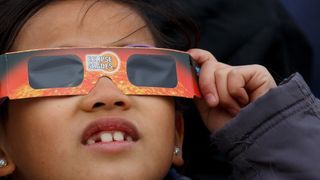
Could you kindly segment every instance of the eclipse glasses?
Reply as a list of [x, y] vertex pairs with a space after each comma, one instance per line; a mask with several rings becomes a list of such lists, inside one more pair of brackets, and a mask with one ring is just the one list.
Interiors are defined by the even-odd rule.
[[73, 48], [51, 49], [34, 50], [8, 53], [0, 55], [0, 98], [18, 99], [38, 97], [60, 96], [73, 95], [84, 95], [89, 93], [96, 83], [101, 77], [108, 77], [125, 95], [153, 95], [183, 97], [187, 98], [200, 97], [200, 92], [198, 86], [196, 71], [196, 67], [191, 57], [187, 53], [175, 50], [155, 48], [136, 48], [119, 47], [115, 48]]

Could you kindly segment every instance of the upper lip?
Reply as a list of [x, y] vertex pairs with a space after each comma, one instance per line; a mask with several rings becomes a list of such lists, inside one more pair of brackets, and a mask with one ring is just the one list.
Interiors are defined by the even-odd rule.
[[82, 143], [85, 144], [87, 144], [86, 143], [90, 137], [96, 134], [104, 131], [108, 131], [112, 132], [116, 131], [120, 131], [129, 136], [131, 136], [133, 141], [137, 141], [139, 139], [139, 135], [137, 130], [135, 126], [130, 122], [124, 119], [120, 118], [102, 118], [92, 122], [84, 131], [82, 138]]

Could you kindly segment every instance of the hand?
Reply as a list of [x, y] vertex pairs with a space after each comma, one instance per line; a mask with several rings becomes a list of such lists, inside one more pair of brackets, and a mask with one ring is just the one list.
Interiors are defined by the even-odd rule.
[[202, 118], [208, 129], [212, 132], [216, 131], [221, 128], [235, 116], [238, 114], [241, 108], [254, 101], [258, 98], [266, 93], [270, 89], [277, 86], [273, 78], [266, 68], [260, 65], [232, 66], [218, 62], [210, 52], [198, 49], [192, 49], [187, 52], [190, 54], [201, 69], [199, 76], [199, 82], [200, 90], [203, 96], [203, 99], [196, 99], [195, 102]]

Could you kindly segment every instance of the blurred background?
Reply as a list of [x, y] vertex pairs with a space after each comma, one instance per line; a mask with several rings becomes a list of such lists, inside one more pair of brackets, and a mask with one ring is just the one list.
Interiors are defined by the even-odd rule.
[[294, 19], [303, 32], [305, 33], [306, 37], [310, 44], [313, 50], [312, 73], [311, 87], [314, 93], [320, 98], [320, 10], [319, 12], [320, 6], [320, 0], [281, 0], [284, 6], [290, 14]]
[[199, 47], [207, 50], [214, 54], [218, 60], [232, 65], [257, 64], [265, 65], [279, 84], [285, 77], [287, 77], [294, 72], [299, 72], [310, 86], [316, 96], [320, 97], [320, 85], [317, 81], [320, 77], [320, 10], [320, 0], [246, 0], [242, 1], [236, 0], [185, 0], [184, 2], [189, 10], [189, 14], [196, 20], [200, 30], [200, 40]]
[[[316, 96], [320, 97], [320, 5], [320, 0], [245, 0], [241, 1], [237, 0], [182, 0], [191, 17], [195, 20], [199, 28], [199, 47], [210, 51], [219, 61], [233, 65], [257, 64], [261, 64], [268, 68], [270, 72], [278, 83], [293, 73], [298, 72], [302, 75]], [[183, 171], [193, 174], [192, 179], [221, 179], [227, 179], [232, 170], [231, 166], [225, 158], [214, 145], [208, 146], [209, 142], [208, 136], [209, 134], [203, 124], [193, 120], [200, 116], [192, 111], [185, 112], [185, 124], [186, 130], [184, 146], [184, 156], [186, 167]]]

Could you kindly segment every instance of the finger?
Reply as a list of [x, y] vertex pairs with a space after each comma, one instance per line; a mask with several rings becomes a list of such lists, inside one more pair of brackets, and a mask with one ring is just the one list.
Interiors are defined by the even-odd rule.
[[216, 70], [215, 75], [216, 84], [217, 90], [219, 97], [219, 105], [220, 105], [224, 108], [230, 113], [234, 115], [236, 115], [240, 110], [240, 106], [234, 98], [233, 98], [228, 89], [228, 75], [229, 73], [232, 69], [232, 67], [228, 68], [222, 69], [219, 70]]
[[218, 61], [210, 52], [200, 49], [189, 49], [191, 50], [187, 51], [191, 56], [196, 63], [202, 68], [204, 64], [209, 62], [213, 64], [213, 65], [210, 70], [213, 72], [217, 69], [219, 69], [228, 68], [232, 66], [219, 62]]
[[214, 57], [210, 52], [198, 49], [192, 49], [188, 51], [192, 57], [193, 59], [200, 67], [201, 68], [199, 76], [199, 85], [201, 92], [203, 95], [207, 103], [210, 107], [213, 107], [217, 105], [219, 101], [218, 96], [215, 85], [214, 72], [216, 68], [215, 64], [217, 61]]
[[214, 71], [215, 70], [212, 70], [214, 67], [213, 63], [207, 62], [205, 66], [204, 64], [201, 68], [201, 70], [199, 76], [199, 85], [200, 89], [206, 100], [208, 105], [211, 107], [212, 107], [216, 106], [219, 102], [219, 98], [215, 84]]
[[187, 51], [193, 58], [196, 63], [201, 66], [204, 63], [208, 61], [213, 61], [218, 62], [214, 56], [208, 51], [200, 49], [191, 49]]
[[243, 76], [238, 74], [240, 74], [241, 73], [237, 70], [241, 69], [237, 67], [233, 69], [228, 73], [227, 82], [228, 80], [227, 88], [229, 93], [241, 106], [242, 107], [246, 105], [250, 102], [249, 96], [245, 88], [246, 82]]
[[242, 78], [244, 82], [244, 88], [249, 96], [250, 100], [249, 101], [251, 102], [255, 100], [259, 97], [263, 95], [270, 89], [277, 86], [273, 78], [266, 68], [260, 65], [248, 65], [246, 66], [242, 66], [238, 68], [234, 69], [234, 71], [236, 71], [234, 76], [242, 77]]
[[216, 89], [215, 82], [214, 72], [218, 69], [221, 69], [230, 67], [231, 66], [218, 62], [216, 59], [210, 52], [204, 50], [198, 49], [191, 49], [188, 51], [193, 58], [195, 62], [199, 65], [201, 69], [199, 77], [199, 83], [200, 89], [206, 100], [208, 105], [211, 107], [216, 107], [219, 103], [219, 97]]

